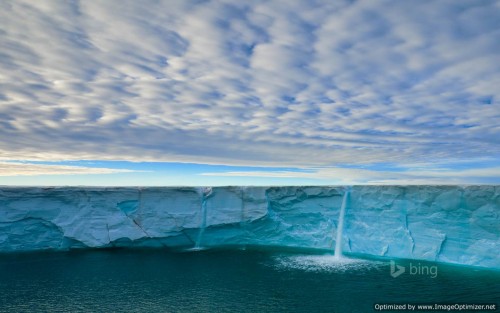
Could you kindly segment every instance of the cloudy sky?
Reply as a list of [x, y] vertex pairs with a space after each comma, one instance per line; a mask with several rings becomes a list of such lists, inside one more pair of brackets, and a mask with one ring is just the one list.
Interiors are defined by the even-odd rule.
[[500, 1], [447, 0], [261, 1], [12, 1], [0, 1], [0, 185], [225, 185], [344, 184], [454, 184], [500, 183]]

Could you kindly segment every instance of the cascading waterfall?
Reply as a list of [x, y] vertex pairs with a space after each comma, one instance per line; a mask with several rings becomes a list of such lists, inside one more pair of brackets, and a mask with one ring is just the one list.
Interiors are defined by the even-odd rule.
[[345, 191], [339, 215], [338, 228], [337, 226], [336, 240], [334, 254], [336, 259], [338, 259], [342, 258], [342, 238], [344, 222], [345, 211], [348, 199], [350, 192], [350, 187], [348, 187]]
[[211, 187], [207, 187], [202, 190], [201, 194], [202, 198], [201, 207], [201, 221], [199, 230], [197, 238], [195, 244], [194, 249], [197, 250], [202, 249], [201, 246], [202, 239], [203, 235], [206, 225], [207, 211], [206, 204], [207, 200], [212, 194], [212, 189]]

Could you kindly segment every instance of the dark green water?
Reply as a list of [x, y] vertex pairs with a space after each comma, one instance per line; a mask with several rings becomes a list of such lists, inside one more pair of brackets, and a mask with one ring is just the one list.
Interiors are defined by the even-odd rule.
[[103, 250], [60, 253], [43, 253], [0, 256], [0, 312], [280, 312], [374, 312], [374, 303], [497, 303], [500, 298], [500, 272], [412, 261], [413, 265], [425, 272], [425, 267], [437, 266], [437, 274], [433, 279], [431, 272], [416, 274], [409, 273], [409, 262], [398, 261], [399, 265], [407, 266], [407, 272], [396, 278], [391, 277], [389, 263], [373, 261], [339, 262], [328, 256], [296, 254], [265, 251], [203, 251], [184, 253], [174, 253], [161, 251], [119, 250]]

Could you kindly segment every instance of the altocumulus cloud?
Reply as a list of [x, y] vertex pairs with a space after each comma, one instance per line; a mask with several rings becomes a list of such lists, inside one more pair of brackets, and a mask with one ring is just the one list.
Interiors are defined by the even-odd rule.
[[467, 160], [486, 157], [499, 159], [500, 151], [500, 53], [500, 2], [453, 0], [419, 1], [53, 1], [16, 1], [0, 2], [0, 160], [111, 160], [185, 162], [238, 165], [287, 166], [314, 168], [346, 163], [365, 164], [380, 162], [407, 163], [440, 160]]

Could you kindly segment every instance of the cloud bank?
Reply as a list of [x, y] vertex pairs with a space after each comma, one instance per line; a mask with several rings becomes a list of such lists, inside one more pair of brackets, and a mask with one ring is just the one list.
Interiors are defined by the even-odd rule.
[[207, 176], [228, 177], [247, 177], [270, 178], [292, 178], [313, 179], [333, 182], [340, 185], [365, 184], [383, 184], [387, 185], [402, 184], [407, 184], [411, 185], [420, 184], [484, 184], [486, 179], [491, 183], [498, 183], [498, 177], [500, 177], [500, 167], [481, 169], [464, 169], [460, 170], [450, 169], [410, 169], [402, 171], [375, 170], [365, 169], [332, 167], [334, 168], [312, 168], [305, 172], [289, 171], [230, 171], [223, 173], [202, 173], [201, 175]]
[[0, 162], [0, 176], [26, 176], [49, 175], [54, 175], [97, 174], [102, 174], [125, 173], [136, 172], [136, 171], [125, 169], [97, 168], [79, 166], [57, 165], [34, 164], [10, 162]]
[[486, 157], [499, 159], [500, 149], [500, 2], [452, 0], [426, 1], [367, 1], [358, 1], [117, 1], [4, 1], [0, 3], [0, 160], [112, 160], [180, 162], [240, 165], [319, 167], [345, 163], [359, 164], [381, 162], [408, 163], [441, 160], [465, 160]]

